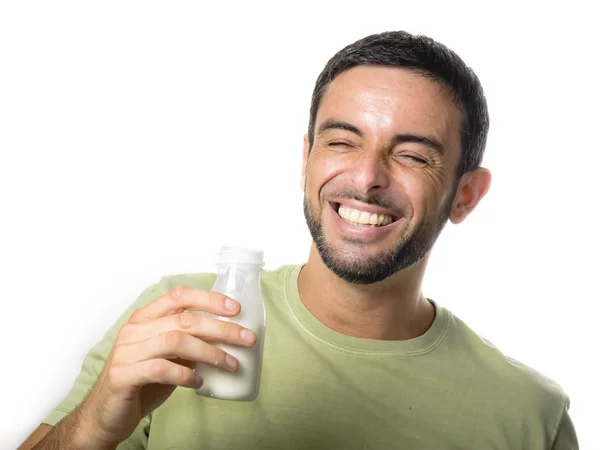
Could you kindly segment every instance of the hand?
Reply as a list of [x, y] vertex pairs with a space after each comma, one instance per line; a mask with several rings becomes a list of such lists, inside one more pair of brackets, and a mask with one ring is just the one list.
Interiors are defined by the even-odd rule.
[[120, 330], [101, 375], [80, 409], [82, 433], [88, 438], [108, 446], [121, 442], [129, 437], [143, 417], [161, 405], [173, 392], [177, 386], [199, 388], [203, 383], [193, 370], [196, 362], [208, 363], [228, 371], [236, 371], [239, 363], [234, 357], [205, 341], [231, 344], [250, 348], [256, 341], [255, 333], [236, 324], [207, 317], [187, 310], [196, 310], [230, 318], [240, 313], [240, 303], [219, 293], [199, 290], [182, 286], [174, 289], [156, 301], [135, 312]]

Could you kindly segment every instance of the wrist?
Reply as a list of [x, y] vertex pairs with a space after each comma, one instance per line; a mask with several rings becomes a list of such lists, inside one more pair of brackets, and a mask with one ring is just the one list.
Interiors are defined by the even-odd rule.
[[103, 436], [101, 432], [91, 419], [88, 418], [83, 410], [79, 409], [73, 413], [72, 418], [73, 420], [70, 432], [72, 450], [115, 450], [119, 443], [112, 441], [105, 436]]
[[118, 443], [111, 443], [103, 441], [89, 434], [82, 432], [76, 431], [72, 437], [72, 447], [70, 447], [70, 450], [116, 450]]

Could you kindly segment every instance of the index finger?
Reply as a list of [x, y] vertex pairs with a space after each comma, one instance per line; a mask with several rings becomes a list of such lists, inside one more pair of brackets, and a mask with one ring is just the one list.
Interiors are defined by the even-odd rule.
[[144, 322], [166, 316], [180, 313], [186, 310], [196, 310], [205, 312], [220, 316], [232, 317], [238, 314], [240, 310], [240, 304], [233, 299], [217, 292], [200, 290], [185, 286], [178, 286], [148, 305], [134, 312], [130, 317], [129, 322]]

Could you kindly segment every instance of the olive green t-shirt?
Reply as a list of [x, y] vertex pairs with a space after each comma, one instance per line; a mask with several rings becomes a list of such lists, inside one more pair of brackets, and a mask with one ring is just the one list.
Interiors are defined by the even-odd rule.
[[[297, 281], [301, 266], [295, 265], [262, 272], [262, 286], [267, 312], [267, 326], [259, 397], [253, 402], [222, 401], [198, 396], [192, 389], [178, 388], [166, 402], [142, 421], [128, 440], [120, 445], [118, 449], [198, 449], [203, 450], [226, 449], [332, 449], [351, 450], [494, 449], [561, 450], [578, 448], [574, 429], [568, 414], [569, 399], [557, 384], [526, 366], [504, 355], [490, 343], [480, 337], [447, 310], [435, 302], [436, 316], [431, 328], [422, 336], [404, 341], [387, 341], [354, 338], [338, 333], [319, 322], [304, 306], [299, 297]], [[133, 311], [155, 300], [179, 284], [207, 290], [214, 284], [215, 274], [195, 274], [166, 277], [143, 293], [85, 358], [81, 371], [66, 399], [46, 418], [45, 423], [55, 425], [81, 402], [99, 375], [119, 329]]]

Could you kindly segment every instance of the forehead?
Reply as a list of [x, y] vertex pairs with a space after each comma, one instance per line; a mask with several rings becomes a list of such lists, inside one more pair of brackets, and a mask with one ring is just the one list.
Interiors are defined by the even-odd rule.
[[328, 86], [321, 100], [316, 119], [316, 130], [321, 122], [331, 119], [346, 121], [359, 128], [366, 133], [394, 133], [415, 132], [431, 134], [443, 141], [453, 141], [460, 136], [463, 114], [453, 100], [453, 91], [435, 80], [412, 70], [403, 68], [364, 65], [352, 68], [338, 75]]

